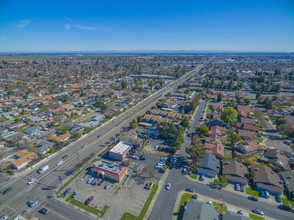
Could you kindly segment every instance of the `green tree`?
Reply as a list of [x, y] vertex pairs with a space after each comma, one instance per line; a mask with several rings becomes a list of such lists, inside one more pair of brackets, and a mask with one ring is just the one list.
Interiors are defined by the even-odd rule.
[[217, 99], [218, 102], [221, 102], [222, 100], [222, 95], [223, 94], [219, 93]]
[[135, 119], [133, 119], [131, 123], [130, 121], [129, 128], [132, 129], [136, 128], [138, 124], [137, 123]]
[[272, 101], [268, 96], [264, 101], [263, 104], [266, 109], [272, 109], [273, 106]]
[[251, 101], [250, 97], [246, 97], [244, 100], [244, 104], [247, 105], [248, 105], [252, 102]]
[[191, 169], [195, 171], [198, 169], [199, 161], [199, 159], [203, 158], [204, 154], [204, 149], [201, 143], [201, 140], [198, 135], [194, 135], [192, 139], [192, 142], [190, 146], [186, 148], [186, 152], [190, 155], [191, 161]]
[[190, 126], [190, 119], [189, 118], [185, 116], [183, 120], [181, 121], [180, 125], [185, 128], [189, 128]]
[[73, 138], [77, 139], [83, 135], [79, 132], [77, 132], [73, 134]]
[[128, 85], [126, 81], [123, 80], [121, 83], [121, 85], [122, 89], [128, 88], [127, 87]]
[[143, 121], [143, 116], [139, 115], [137, 118], [137, 122], [139, 123]]
[[197, 127], [195, 133], [196, 131], [196, 135], [197, 133], [200, 137], [207, 136], [209, 132], [209, 128], [206, 126], [199, 126], [201, 127]]
[[225, 108], [221, 115], [221, 120], [223, 120], [226, 124], [230, 125], [234, 125], [237, 121], [237, 117], [238, 113], [237, 112], [234, 108], [230, 107], [226, 108]]

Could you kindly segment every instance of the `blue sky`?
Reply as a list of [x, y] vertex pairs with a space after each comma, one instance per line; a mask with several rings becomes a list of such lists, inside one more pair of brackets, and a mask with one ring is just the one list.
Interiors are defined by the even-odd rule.
[[0, 0], [0, 52], [33, 51], [84, 51], [95, 50], [222, 50], [245, 51], [285, 51], [294, 52], [294, 0], [233, 0], [229, 1], [223, 0], [164, 1], [142, 0], [131, 1], [125, 0], [116, 1], [112, 0], [85, 0], [81, 1], [55, 0], [25, 0]]

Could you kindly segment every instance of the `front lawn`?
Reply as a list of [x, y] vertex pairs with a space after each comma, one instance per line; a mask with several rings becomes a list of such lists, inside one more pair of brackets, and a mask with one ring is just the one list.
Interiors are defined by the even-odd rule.
[[184, 193], [181, 198], [180, 204], [178, 210], [178, 220], [181, 220], [183, 218], [184, 210], [185, 203], [189, 201], [192, 198], [193, 194], [189, 193]]
[[187, 174], [193, 179], [197, 179], [197, 175], [192, 173]]
[[218, 214], [225, 214], [227, 210], [227, 205], [224, 205], [224, 206], [219, 203], [213, 201], [213, 206], [215, 206], [216, 207], [218, 212], [220, 213]]
[[289, 199], [285, 196], [285, 198], [281, 198], [282, 200], [283, 205], [287, 205], [290, 206], [288, 205], [294, 206], [294, 201], [287, 200]]
[[250, 213], [249, 214], [250, 218], [256, 220], [264, 220], [264, 218], [260, 216]]
[[247, 194], [257, 197], [259, 197], [259, 192], [252, 189], [250, 185], [249, 187], [245, 188]]

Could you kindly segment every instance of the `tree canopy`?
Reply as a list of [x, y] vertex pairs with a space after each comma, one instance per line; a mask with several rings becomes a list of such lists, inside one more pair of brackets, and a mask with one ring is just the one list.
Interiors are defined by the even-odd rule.
[[226, 108], [225, 108], [221, 115], [221, 120], [223, 120], [226, 124], [230, 125], [234, 125], [237, 121], [237, 117], [238, 113], [237, 112], [234, 108], [230, 107]]

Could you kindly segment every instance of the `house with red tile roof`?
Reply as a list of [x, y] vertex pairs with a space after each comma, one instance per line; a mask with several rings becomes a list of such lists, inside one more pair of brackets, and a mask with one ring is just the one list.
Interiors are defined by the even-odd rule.
[[238, 143], [236, 148], [237, 150], [238, 151], [244, 154], [249, 154], [257, 152], [260, 150], [260, 147], [258, 143], [259, 143], [258, 140], [248, 140], [250, 141], [245, 141]]
[[245, 140], [249, 140], [253, 138], [254, 136], [255, 138], [256, 132], [254, 131], [252, 131], [240, 129], [238, 131], [238, 135], [240, 136]]
[[209, 133], [211, 135], [215, 134], [216, 135], [222, 136], [226, 135], [226, 133], [227, 129], [224, 127], [218, 126], [214, 126], [210, 128]]
[[238, 122], [237, 121], [236, 126], [238, 129], [250, 130], [255, 131], [259, 131], [259, 127], [255, 126], [252, 124], [242, 123]]
[[204, 149], [206, 153], [214, 154], [217, 158], [223, 158], [224, 154], [224, 147], [223, 145], [219, 143], [215, 144], [205, 143], [204, 145]]

